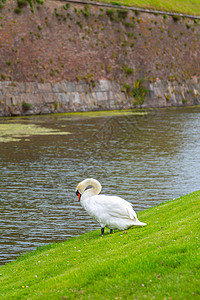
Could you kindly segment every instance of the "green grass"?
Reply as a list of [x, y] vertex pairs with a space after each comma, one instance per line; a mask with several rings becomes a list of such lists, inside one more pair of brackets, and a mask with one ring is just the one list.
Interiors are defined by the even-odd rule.
[[148, 224], [144, 227], [135, 227], [124, 232], [115, 231], [111, 236], [107, 231], [104, 237], [100, 237], [100, 230], [91, 232], [76, 238], [72, 238], [65, 242], [51, 245], [38, 249], [34, 252], [29, 253], [15, 261], [0, 268], [0, 291], [1, 299], [111, 299], [200, 299], [200, 272], [199, 243], [200, 191], [188, 195], [168, 202], [142, 212], [138, 214], [140, 220]]
[[156, 0], [118, 0], [120, 1], [112, 0], [104, 0], [100, 1], [102, 2], [114, 4], [120, 3], [118, 4], [132, 6], [142, 8], [152, 9], [171, 12], [176, 12], [189, 14], [194, 15], [200, 15], [200, 1], [198, 0], [192, 0], [194, 1], [188, 0], [162, 0], [164, 1]]

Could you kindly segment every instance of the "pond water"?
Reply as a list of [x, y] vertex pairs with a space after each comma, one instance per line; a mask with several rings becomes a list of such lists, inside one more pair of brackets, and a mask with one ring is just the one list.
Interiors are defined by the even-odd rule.
[[[121, 196], [132, 203], [136, 212], [143, 210], [163, 202], [200, 189], [200, 107], [195, 107], [179, 108], [148, 110], [144, 113], [133, 114], [129, 113], [113, 114], [80, 114], [36, 116], [0, 119], [0, 133], [6, 140], [0, 139], [0, 225], [0, 265], [13, 260], [20, 254], [32, 250], [41, 245], [54, 242], [63, 241], [71, 237], [99, 228], [98, 224], [90, 218], [80, 205], [75, 194], [76, 185], [82, 180], [89, 177], [97, 178], [101, 183], [103, 188], [102, 193]], [[31, 134], [25, 130], [30, 127], [45, 128], [45, 134], [40, 134], [37, 130]], [[5, 125], [15, 129], [14, 140], [9, 130], [5, 133]], [[20, 124], [21, 132], [16, 131]]]

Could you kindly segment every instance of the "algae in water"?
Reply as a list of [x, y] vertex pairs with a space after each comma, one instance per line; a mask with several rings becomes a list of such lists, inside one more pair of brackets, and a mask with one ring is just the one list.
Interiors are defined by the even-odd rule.
[[44, 135], [66, 135], [70, 134], [70, 132], [60, 131], [56, 129], [47, 128], [43, 127], [33, 124], [24, 124], [19, 123], [15, 124], [0, 124], [0, 142], [4, 142], [19, 141], [23, 138], [26, 138], [31, 136]]

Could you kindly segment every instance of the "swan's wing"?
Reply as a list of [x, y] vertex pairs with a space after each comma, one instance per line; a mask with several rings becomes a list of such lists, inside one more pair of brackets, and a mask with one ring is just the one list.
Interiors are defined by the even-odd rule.
[[96, 195], [91, 197], [89, 202], [90, 202], [89, 206], [93, 213], [101, 215], [100, 214], [102, 213], [115, 218], [122, 218], [129, 219], [137, 221], [137, 216], [135, 212], [132, 207], [131, 203], [119, 197], [115, 196], [100, 195]]

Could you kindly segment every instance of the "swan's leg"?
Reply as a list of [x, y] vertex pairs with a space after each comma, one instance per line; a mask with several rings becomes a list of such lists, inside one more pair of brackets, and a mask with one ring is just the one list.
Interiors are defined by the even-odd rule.
[[111, 230], [110, 228], [110, 234], [114, 233], [113, 232], [112, 228]]
[[104, 227], [102, 227], [101, 230], [101, 236], [105, 235], [104, 234]]

